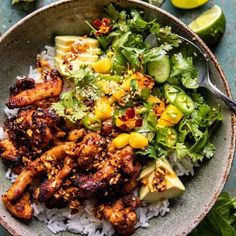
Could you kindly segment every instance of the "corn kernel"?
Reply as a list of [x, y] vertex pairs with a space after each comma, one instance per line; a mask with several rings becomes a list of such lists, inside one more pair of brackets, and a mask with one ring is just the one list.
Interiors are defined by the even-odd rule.
[[108, 99], [101, 98], [103, 99], [101, 99], [96, 102], [95, 111], [95, 115], [98, 119], [105, 120], [111, 118], [113, 113], [113, 109], [112, 107], [107, 100]]
[[129, 144], [129, 141], [130, 135], [126, 133], [123, 133], [119, 135], [114, 139], [112, 140], [114, 141], [112, 141], [115, 147], [118, 148], [122, 148]]
[[136, 132], [132, 132], [130, 135], [129, 143], [131, 147], [140, 149], [145, 148], [148, 144], [148, 140], [145, 136], [141, 134]]
[[112, 67], [112, 64], [111, 59], [110, 59], [107, 57], [105, 57], [94, 63], [93, 64], [92, 66], [95, 71], [95, 72], [100, 73], [108, 73]]

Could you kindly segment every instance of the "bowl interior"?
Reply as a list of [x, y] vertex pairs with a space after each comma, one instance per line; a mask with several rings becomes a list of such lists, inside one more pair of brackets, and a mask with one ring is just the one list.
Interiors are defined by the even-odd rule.
[[[174, 31], [187, 38], [191, 39], [194, 35], [179, 22], [168, 14], [161, 10], [146, 4], [139, 2], [122, 0], [118, 1], [112, 0], [73, 0], [54, 4], [50, 7], [43, 11], [39, 11], [31, 16], [22, 21], [2, 38], [0, 42], [0, 86], [1, 90], [0, 97], [0, 125], [2, 125], [5, 119], [3, 109], [5, 106], [5, 102], [9, 94], [9, 87], [14, 84], [16, 75], [28, 75], [29, 65], [34, 65], [37, 53], [43, 50], [45, 45], [53, 45], [55, 35], [75, 34], [82, 35], [88, 32], [89, 30], [84, 20], [90, 21], [101, 15], [103, 9], [108, 3], [113, 2], [123, 7], [136, 8], [142, 9], [148, 18], [156, 18], [164, 25], [171, 25]], [[181, 197], [171, 201], [171, 212], [164, 217], [151, 220], [149, 229], [140, 229], [136, 231], [135, 235], [185, 235], [190, 232], [208, 211], [214, 202], [225, 182], [231, 165], [234, 148], [234, 127], [231, 115], [223, 103], [224, 122], [215, 135], [213, 141], [216, 146], [216, 154], [213, 159], [205, 163], [197, 170], [194, 177], [190, 177], [186, 182], [186, 193]], [[11, 217], [0, 202], [0, 221], [6, 227], [15, 235], [53, 235], [43, 223], [33, 220], [30, 224], [26, 225]], [[229, 94], [228, 85], [218, 65], [212, 56], [202, 43], [197, 40], [196, 43], [208, 54], [211, 59], [210, 65], [211, 69], [212, 80], [220, 89]], [[0, 163], [0, 183], [1, 187], [0, 192], [2, 194], [9, 188], [10, 182], [5, 179], [5, 169]], [[209, 101], [213, 103], [219, 102], [213, 96], [209, 95]], [[69, 235], [69, 233], [63, 233], [60, 235]]]

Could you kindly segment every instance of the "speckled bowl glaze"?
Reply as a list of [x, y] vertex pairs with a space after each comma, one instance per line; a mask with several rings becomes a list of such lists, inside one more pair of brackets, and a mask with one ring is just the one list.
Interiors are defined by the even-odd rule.
[[[85, 22], [85, 18], [89, 21], [101, 15], [104, 7], [113, 2], [125, 8], [141, 8], [149, 19], [157, 17], [160, 22], [164, 25], [170, 25], [175, 32], [195, 42], [210, 58], [211, 77], [214, 83], [228, 95], [230, 96], [230, 89], [224, 74], [215, 58], [205, 44], [180, 21], [166, 12], [160, 9], [139, 1], [115, 0], [68, 0], [54, 3], [31, 14], [19, 22], [0, 38], [0, 125], [2, 125], [5, 118], [3, 110], [10, 86], [13, 84], [17, 75], [24, 75], [28, 73], [29, 66], [35, 63], [36, 54], [42, 50], [45, 45], [53, 45], [54, 36], [60, 34], [84, 34], [88, 32], [88, 28]], [[164, 217], [160, 217], [152, 220], [148, 229], [138, 229], [134, 235], [158, 235], [163, 236], [186, 235], [201, 221], [213, 205], [221, 191], [225, 183], [231, 167], [235, 145], [235, 117], [230, 113], [223, 103], [222, 105], [224, 116], [224, 121], [222, 125], [214, 136], [213, 141], [216, 146], [216, 154], [213, 159], [203, 164], [196, 172], [195, 176], [188, 179], [185, 183], [187, 189], [185, 194], [181, 197], [171, 201], [171, 212]], [[0, 202], [0, 223], [11, 233], [16, 236], [40, 235], [45, 236], [53, 235], [46, 227], [45, 225], [35, 220], [26, 225], [11, 217]], [[2, 194], [7, 190], [10, 185], [9, 181], [5, 179], [5, 170], [2, 164], [0, 164], [0, 193]], [[216, 102], [215, 98], [209, 94], [209, 100], [212, 104]], [[67, 232], [58, 235], [72, 235]]]

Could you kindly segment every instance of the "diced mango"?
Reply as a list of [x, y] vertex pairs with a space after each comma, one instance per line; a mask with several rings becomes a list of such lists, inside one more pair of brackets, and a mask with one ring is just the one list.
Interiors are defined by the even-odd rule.
[[175, 125], [176, 124], [174, 124], [162, 119], [159, 119], [158, 122], [158, 127], [171, 127]]
[[120, 86], [127, 91], [131, 90], [130, 89], [130, 86], [131, 80], [136, 80], [137, 78], [134, 74], [132, 75], [123, 81], [122, 85]]
[[129, 144], [131, 147], [139, 149], [145, 148], [148, 144], [148, 140], [145, 136], [141, 134], [136, 132], [132, 132], [130, 135]]
[[110, 58], [106, 57], [105, 57], [101, 59], [92, 65], [92, 66], [95, 71], [95, 72], [105, 74], [103, 73], [108, 73], [110, 70], [112, 66], [112, 63]]
[[130, 135], [131, 134], [123, 133], [119, 135], [114, 139], [112, 140], [114, 141], [112, 141], [115, 147], [118, 148], [122, 148], [129, 144], [129, 141]]
[[118, 116], [115, 120], [115, 124], [117, 127], [121, 127], [124, 123], [124, 121], [122, 121]]
[[125, 90], [121, 88], [122, 89], [120, 89], [111, 96], [113, 97], [117, 100], [119, 100], [123, 97], [125, 96], [126, 92]]
[[170, 105], [167, 106], [165, 111], [162, 114], [158, 122], [159, 125], [165, 126], [165, 125], [163, 125], [166, 121], [166, 126], [172, 126], [173, 126], [179, 122], [182, 118], [183, 117], [183, 113], [176, 107], [170, 104]]
[[111, 118], [113, 113], [113, 109], [111, 105], [110, 105], [108, 100], [106, 98], [102, 98], [100, 99], [96, 102], [95, 109], [95, 115], [98, 119], [105, 120]]
[[109, 86], [109, 81], [104, 80], [100, 80], [95, 83], [101, 88], [102, 92], [106, 93], [104, 94], [108, 94], [112, 91], [111, 90]]
[[149, 96], [147, 102], [148, 100], [148, 103], [154, 104], [162, 102], [161, 101], [161, 100], [155, 96], [151, 95]]

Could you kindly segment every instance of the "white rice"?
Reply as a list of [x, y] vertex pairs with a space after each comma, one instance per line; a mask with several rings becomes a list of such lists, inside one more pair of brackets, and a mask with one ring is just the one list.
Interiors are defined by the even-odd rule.
[[8, 118], [11, 118], [16, 116], [19, 110], [19, 108], [11, 109], [10, 109], [7, 107], [5, 107], [4, 110], [5, 113]]
[[188, 175], [186, 176], [192, 175], [193, 177], [194, 173], [194, 167], [199, 167], [199, 163], [197, 162], [193, 162], [191, 158], [189, 157], [181, 158], [181, 159], [177, 157], [175, 153], [168, 157], [168, 160], [173, 169], [177, 175], [178, 176]]
[[7, 169], [9, 170], [7, 171], [5, 177], [6, 175], [7, 180], [8, 178], [13, 184], [15, 182], [18, 176], [19, 175], [14, 174], [11, 169]]
[[7, 138], [7, 134], [4, 130], [3, 127], [0, 126], [0, 141], [6, 139]]
[[[90, 236], [110, 236], [115, 233], [110, 223], [104, 220], [100, 220], [95, 217], [93, 213], [94, 205], [93, 201], [86, 201], [84, 206], [81, 208], [77, 214], [71, 214], [71, 210], [69, 208], [59, 209], [50, 209], [46, 208], [43, 204], [32, 204], [34, 211], [34, 215], [38, 220], [47, 224], [47, 227], [51, 232], [56, 233], [64, 231], [69, 231], [73, 233], [77, 233], [84, 234]], [[138, 221], [136, 228], [143, 227], [148, 227], [149, 225], [148, 221], [152, 218], [158, 216], [163, 216], [170, 211], [168, 199], [167, 201], [160, 202], [143, 207], [141, 207], [136, 210]]]
[[[52, 67], [53, 69], [54, 65], [54, 60], [55, 52], [55, 48], [50, 46], [45, 46], [45, 50], [43, 51], [39, 54], [39, 58], [40, 58], [48, 62], [51, 68]], [[36, 83], [42, 82], [42, 77], [40, 71], [36, 68], [32, 68], [34, 67], [30, 66], [28, 77], [34, 79]], [[19, 79], [21, 78], [23, 77], [19, 77]]]
[[[115, 233], [110, 223], [104, 220], [100, 220], [95, 217], [93, 213], [94, 205], [93, 201], [86, 201], [77, 214], [71, 214], [71, 210], [69, 208], [59, 209], [47, 209], [44, 204], [34, 203], [32, 205], [34, 212], [34, 216], [40, 221], [46, 224], [48, 229], [55, 234], [59, 232], [68, 231], [90, 236], [110, 236]], [[136, 210], [138, 222], [137, 223], [136, 228], [149, 226], [149, 220], [154, 217], [163, 216], [169, 212], [169, 201], [167, 200], [140, 207]], [[175, 155], [173, 155], [168, 158], [170, 163], [178, 176], [194, 174], [194, 166], [198, 166], [198, 163], [193, 163], [190, 158], [187, 158], [179, 160]], [[54, 61], [55, 49], [49, 46], [45, 46], [45, 49], [39, 56], [43, 59], [48, 61], [51, 67], [54, 67]], [[29, 70], [29, 77], [33, 79], [37, 82], [41, 82], [41, 75], [39, 71], [31, 66]], [[18, 109], [10, 109], [6, 107], [4, 110], [8, 118], [16, 116], [18, 112]], [[17, 175], [14, 174], [11, 169], [8, 169], [6, 176], [11, 182], [15, 182]], [[7, 137], [2, 127], [0, 127], [0, 140]], [[71, 83], [67, 83], [63, 90], [66, 91], [71, 87]], [[22, 79], [23, 77], [18, 76], [17, 79]], [[137, 191], [133, 193], [137, 196]]]

